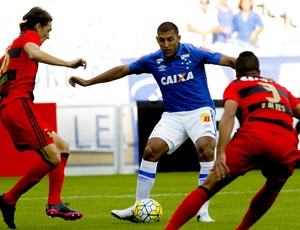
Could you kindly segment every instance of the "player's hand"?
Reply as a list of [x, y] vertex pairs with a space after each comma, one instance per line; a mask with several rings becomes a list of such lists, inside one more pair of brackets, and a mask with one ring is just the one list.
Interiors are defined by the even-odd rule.
[[220, 180], [226, 177], [226, 176], [229, 172], [229, 169], [226, 164], [226, 156], [224, 152], [222, 153], [217, 154], [217, 156], [213, 169], [215, 175], [217, 180]]
[[87, 66], [87, 64], [86, 60], [82, 59], [84, 58], [79, 58], [77, 59], [76, 59], [70, 62], [69, 67], [72, 68], [77, 68], [82, 66], [82, 68], [83, 66], [85, 70]]
[[74, 87], [76, 86], [76, 84], [83, 86], [87, 86], [86, 80], [83, 79], [79, 77], [73, 76], [72, 75], [69, 79], [69, 84]]

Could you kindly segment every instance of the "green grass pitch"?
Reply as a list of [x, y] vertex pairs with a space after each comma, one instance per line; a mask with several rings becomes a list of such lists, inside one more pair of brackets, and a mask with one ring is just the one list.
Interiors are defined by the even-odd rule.
[[[198, 172], [174, 172], [170, 173], [158, 173], [156, 179], [155, 185], [151, 193], [151, 197], [158, 201], [163, 206], [163, 215], [159, 223], [137, 224], [119, 220], [111, 216], [110, 211], [113, 209], [122, 209], [134, 204], [137, 174], [125, 175], [77, 176], [69, 176], [65, 178], [65, 182], [62, 194], [64, 202], [69, 203], [71, 208], [80, 210], [84, 212], [83, 218], [77, 221], [65, 221], [59, 218], [48, 218], [45, 213], [45, 208], [47, 200], [48, 184], [48, 178], [44, 178], [41, 182], [22, 196], [18, 203], [15, 218], [17, 229], [23, 230], [33, 230], [37, 229], [50, 230], [89, 230], [99, 229], [108, 230], [163, 229], [174, 210], [181, 201], [190, 191], [196, 187]], [[217, 222], [211, 223], [198, 223], [195, 218], [191, 219], [182, 229], [191, 230], [195, 229], [216, 230], [228, 230], [233, 229], [240, 221], [247, 209], [251, 199], [259, 188], [266, 182], [260, 172], [255, 170], [236, 180], [211, 199], [209, 211], [211, 216]], [[289, 230], [300, 229], [300, 169], [297, 169], [283, 189], [272, 208], [256, 224], [252, 229], [257, 230]], [[18, 178], [0, 178], [0, 194], [11, 188]], [[5, 222], [0, 222], [0, 229], [7, 229]]]

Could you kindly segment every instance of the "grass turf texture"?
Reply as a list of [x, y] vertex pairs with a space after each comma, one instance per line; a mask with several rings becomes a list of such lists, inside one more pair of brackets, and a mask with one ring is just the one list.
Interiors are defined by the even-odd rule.
[[[133, 204], [135, 197], [136, 175], [114, 175], [92, 176], [78, 176], [66, 177], [62, 195], [64, 202], [69, 203], [71, 208], [80, 210], [84, 212], [83, 218], [77, 221], [65, 221], [59, 218], [48, 218], [45, 213], [45, 208], [47, 200], [48, 182], [48, 178], [44, 178], [41, 182], [22, 196], [18, 203], [15, 215], [15, 219], [18, 229], [34, 230], [39, 229], [47, 230], [58, 229], [62, 230], [66, 229], [71, 230], [108, 229], [119, 230], [128, 229], [132, 230], [139, 229], [163, 229], [174, 210], [186, 195], [195, 187], [198, 176], [198, 172], [174, 172], [172, 173], [158, 173], [151, 197], [158, 201], [162, 205], [163, 211], [163, 215], [160, 222], [156, 223], [136, 224], [125, 221], [121, 221], [111, 216], [110, 211], [113, 209], [123, 209]], [[218, 230], [233, 229], [239, 223], [247, 209], [251, 199], [259, 188], [264, 184], [265, 180], [259, 171], [253, 171], [239, 178], [224, 189], [211, 200], [209, 211], [211, 216], [217, 222], [213, 223], [201, 223], [197, 222], [195, 217], [188, 222], [182, 229], [191, 230], [195, 229]], [[279, 230], [300, 229], [300, 215], [299, 211], [300, 201], [300, 169], [297, 169], [284, 187], [274, 205], [252, 229], [255, 230]], [[0, 178], [0, 193], [7, 191], [19, 178]], [[5, 222], [0, 222], [0, 229], [7, 229]]]

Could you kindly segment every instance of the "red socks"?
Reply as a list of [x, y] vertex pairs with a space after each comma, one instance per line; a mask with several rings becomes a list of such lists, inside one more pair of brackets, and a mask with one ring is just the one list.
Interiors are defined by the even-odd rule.
[[253, 198], [251, 202], [250, 206], [242, 221], [235, 229], [236, 230], [247, 230], [259, 220], [269, 209], [272, 205], [276, 199], [279, 193], [279, 192], [270, 186], [264, 185], [257, 193]]
[[197, 214], [198, 211], [205, 202], [209, 199], [208, 194], [206, 190], [200, 187], [192, 191], [181, 203], [177, 208], [171, 217], [166, 227], [165, 226], [165, 230], [173, 230], [178, 229], [183, 225], [190, 219]]
[[52, 205], [57, 204], [62, 202], [61, 200], [61, 196], [60, 196], [62, 188], [65, 175], [64, 172], [65, 168], [68, 158], [69, 154], [67, 153], [61, 153], [61, 161], [57, 168], [50, 172], [49, 175], [49, 187], [48, 204]]
[[[248, 230], [255, 223], [268, 211], [275, 201], [279, 193], [279, 190], [274, 187], [270, 185], [264, 185], [256, 194], [253, 198], [251, 202], [250, 206], [242, 221], [234, 230]], [[191, 192], [181, 203], [176, 209], [164, 230], [177, 230], [182, 226], [197, 213], [200, 208], [209, 198], [207, 191], [204, 188], [200, 187]]]
[[20, 197], [23, 194], [33, 187], [36, 184], [46, 175], [55, 168], [55, 166], [44, 161], [45, 160], [40, 160], [37, 164], [30, 169], [17, 183], [13, 188], [4, 195], [4, 201], [9, 204], [14, 205]]

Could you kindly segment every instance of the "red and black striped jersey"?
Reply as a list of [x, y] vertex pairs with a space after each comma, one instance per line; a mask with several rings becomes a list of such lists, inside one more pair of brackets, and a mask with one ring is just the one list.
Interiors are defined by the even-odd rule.
[[24, 50], [25, 45], [30, 42], [34, 43], [40, 46], [41, 42], [39, 34], [35, 31], [31, 30], [25, 30], [27, 31], [22, 31], [19, 35], [6, 50], [5, 55], [1, 58], [0, 79], [0, 94], [2, 101], [2, 105], [9, 103], [17, 98], [28, 98], [33, 97], [33, 93], [35, 82], [36, 75], [38, 68], [38, 62], [30, 59], [28, 57]]
[[284, 87], [275, 82], [259, 76], [255, 77], [251, 76], [244, 76], [231, 82], [224, 91], [223, 99], [223, 103], [229, 99], [236, 101], [239, 105], [237, 117], [241, 125], [248, 122], [257, 120], [275, 123], [291, 130], [293, 126], [293, 110], [300, 101], [295, 97]]

